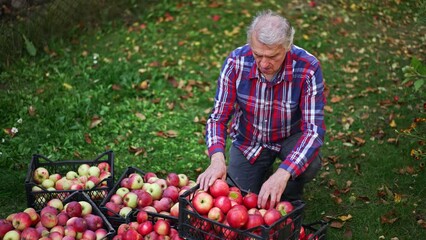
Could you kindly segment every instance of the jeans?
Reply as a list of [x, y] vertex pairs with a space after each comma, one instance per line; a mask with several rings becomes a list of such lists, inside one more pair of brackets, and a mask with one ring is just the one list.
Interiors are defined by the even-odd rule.
[[[280, 153], [269, 149], [263, 149], [260, 155], [254, 163], [252, 164], [248, 161], [239, 149], [231, 145], [230, 152], [230, 158], [228, 168], [228, 174], [235, 182], [238, 186], [245, 190], [258, 194], [262, 185], [273, 173], [273, 165], [277, 157], [282, 160], [290, 153], [300, 137], [301, 137], [302, 133], [297, 133], [283, 141], [282, 147]], [[321, 168], [321, 159], [319, 154], [311, 163], [303, 173], [294, 179], [289, 180], [282, 196], [281, 200], [293, 201], [302, 199], [304, 184], [312, 180], [317, 174]]]

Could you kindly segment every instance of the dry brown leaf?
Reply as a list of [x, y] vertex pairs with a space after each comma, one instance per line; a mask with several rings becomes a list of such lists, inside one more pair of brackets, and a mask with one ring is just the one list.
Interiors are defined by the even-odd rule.
[[28, 110], [28, 114], [31, 116], [35, 116], [36, 114], [36, 110], [34, 106], [29, 106]]
[[336, 103], [342, 101], [343, 98], [339, 96], [333, 96], [330, 101], [332, 103]]
[[141, 120], [146, 120], [146, 116], [143, 114], [139, 112], [137, 112], [135, 113], [136, 117], [137, 117]]
[[89, 144], [93, 143], [92, 142], [91, 137], [89, 133], [85, 133], [84, 136], [85, 142]]
[[97, 116], [93, 116], [89, 127], [91, 129], [99, 125], [102, 121], [102, 119], [101, 118]]

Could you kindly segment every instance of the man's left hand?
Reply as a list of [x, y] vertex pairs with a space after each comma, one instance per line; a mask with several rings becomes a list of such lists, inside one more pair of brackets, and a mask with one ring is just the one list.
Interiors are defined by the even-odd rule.
[[265, 208], [269, 198], [270, 200], [270, 208], [274, 207], [279, 202], [284, 191], [290, 178], [291, 178], [291, 174], [287, 171], [279, 167], [274, 174], [270, 176], [268, 180], [264, 182], [259, 193], [258, 198], [258, 208]]

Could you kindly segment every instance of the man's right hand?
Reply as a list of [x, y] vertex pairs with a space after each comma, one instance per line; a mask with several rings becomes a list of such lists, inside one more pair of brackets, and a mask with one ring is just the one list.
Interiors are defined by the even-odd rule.
[[216, 152], [218, 153], [214, 153], [211, 157], [211, 162], [209, 166], [203, 173], [198, 176], [197, 181], [200, 185], [200, 189], [202, 189], [206, 191], [212, 185], [216, 179], [221, 179], [225, 180], [226, 178], [226, 166], [225, 157], [223, 153], [221, 152]]

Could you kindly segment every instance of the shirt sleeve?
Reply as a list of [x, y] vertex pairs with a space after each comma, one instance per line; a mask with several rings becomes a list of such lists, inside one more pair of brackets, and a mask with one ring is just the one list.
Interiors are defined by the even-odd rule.
[[302, 91], [299, 105], [302, 113], [301, 124], [301, 129], [303, 133], [290, 153], [283, 161], [280, 166], [282, 168], [286, 170], [295, 178], [305, 171], [311, 161], [316, 158], [323, 143], [326, 130], [324, 119], [324, 107], [326, 103], [324, 92], [325, 85], [324, 84], [321, 68], [317, 61], [316, 68], [310, 70], [311, 74], [307, 74], [306, 80], [302, 83], [301, 90]]
[[217, 88], [215, 96], [213, 109], [206, 124], [206, 143], [209, 155], [211, 158], [211, 155], [217, 152], [225, 152], [226, 139], [227, 133], [227, 126], [232, 114], [236, 97], [236, 89], [235, 82], [236, 76], [235, 65], [235, 61], [232, 57], [228, 57], [223, 64], [217, 83]]

